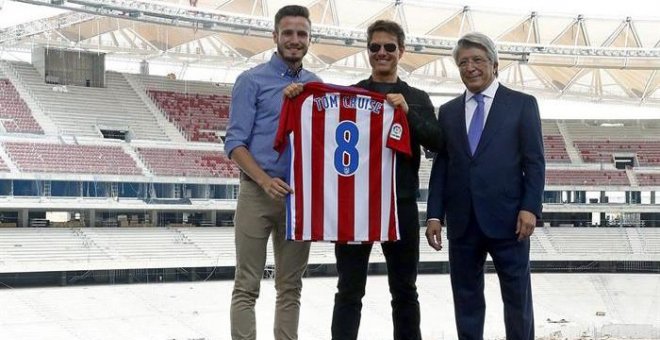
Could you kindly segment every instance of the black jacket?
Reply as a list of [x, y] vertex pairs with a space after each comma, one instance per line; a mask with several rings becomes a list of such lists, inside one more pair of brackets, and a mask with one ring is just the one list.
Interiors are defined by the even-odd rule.
[[[435, 152], [441, 149], [443, 144], [442, 132], [438, 121], [434, 113], [434, 109], [430, 99], [427, 93], [419, 89], [410, 86], [404, 81], [397, 79], [397, 82], [390, 93], [401, 93], [404, 97], [409, 107], [409, 111], [407, 115], [411, 138], [412, 157], [408, 157], [403, 155], [397, 155], [396, 191], [398, 200], [416, 200], [419, 195], [419, 177], [418, 173], [420, 164], [421, 152], [420, 145], [431, 151]], [[361, 81], [354, 86], [377, 92], [371, 77]]]

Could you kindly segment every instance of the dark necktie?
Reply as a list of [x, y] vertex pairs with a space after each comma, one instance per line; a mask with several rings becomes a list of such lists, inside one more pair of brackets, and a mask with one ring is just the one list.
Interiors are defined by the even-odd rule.
[[483, 94], [479, 93], [472, 96], [477, 102], [477, 106], [475, 110], [471, 121], [469, 127], [468, 132], [468, 136], [470, 148], [472, 155], [474, 155], [482, 133], [484, 125], [485, 106], [484, 102], [484, 98]]

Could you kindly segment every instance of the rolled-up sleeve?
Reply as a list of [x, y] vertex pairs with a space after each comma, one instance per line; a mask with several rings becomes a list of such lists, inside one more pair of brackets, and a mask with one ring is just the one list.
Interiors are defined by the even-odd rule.
[[249, 73], [243, 73], [237, 79], [232, 91], [232, 98], [230, 106], [229, 122], [226, 134], [224, 149], [226, 155], [231, 158], [231, 153], [236, 147], [243, 146], [248, 147], [257, 111], [255, 92], [256, 94], [258, 90], [258, 86]]

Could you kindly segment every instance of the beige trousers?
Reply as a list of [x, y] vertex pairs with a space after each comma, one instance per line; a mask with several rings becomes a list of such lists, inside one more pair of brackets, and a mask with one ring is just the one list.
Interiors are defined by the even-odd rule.
[[236, 271], [230, 311], [232, 340], [256, 340], [255, 304], [260, 292], [260, 282], [264, 274], [268, 237], [272, 235], [275, 266], [275, 277], [276, 299], [274, 327], [274, 340], [297, 339], [302, 279], [308, 261], [310, 244], [285, 240], [286, 224], [285, 205], [284, 200], [273, 200], [253, 181], [241, 178], [235, 221]]

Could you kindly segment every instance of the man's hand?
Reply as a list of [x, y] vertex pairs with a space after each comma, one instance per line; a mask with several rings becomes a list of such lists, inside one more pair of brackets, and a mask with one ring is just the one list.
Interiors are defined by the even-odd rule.
[[425, 233], [428, 243], [431, 247], [437, 251], [440, 251], [442, 248], [442, 240], [441, 236], [442, 226], [441, 222], [438, 220], [427, 220], [427, 228]]
[[273, 199], [281, 199], [288, 193], [293, 193], [293, 191], [282, 179], [269, 176], [256, 162], [249, 151], [245, 146], [238, 146], [231, 152], [231, 158], [242, 170], [245, 174], [257, 184]]
[[534, 231], [536, 223], [536, 216], [532, 213], [528, 211], [522, 210], [518, 213], [516, 232], [518, 236], [518, 240], [521, 240], [530, 236], [531, 236]]
[[300, 94], [303, 90], [305, 86], [301, 83], [291, 83], [291, 84], [287, 86], [284, 90], [284, 96], [288, 98], [293, 98]]
[[386, 95], [387, 100], [391, 105], [395, 107], [400, 106], [404, 112], [404, 113], [408, 113], [409, 109], [408, 105], [403, 95], [399, 93], [391, 93]]
[[293, 189], [285, 182], [281, 179], [276, 177], [269, 177], [268, 179], [260, 181], [259, 184], [266, 193], [273, 199], [281, 199], [285, 197], [289, 193], [293, 194]]

